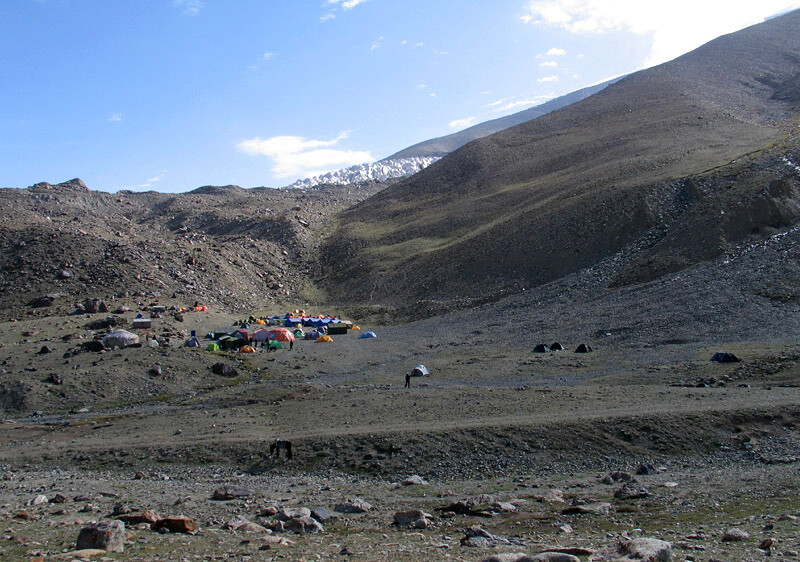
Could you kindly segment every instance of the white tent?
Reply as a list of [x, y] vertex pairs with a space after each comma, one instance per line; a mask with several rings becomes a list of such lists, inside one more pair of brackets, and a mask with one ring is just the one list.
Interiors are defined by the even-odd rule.
[[420, 364], [415, 367], [411, 372], [411, 376], [421, 376], [428, 375], [429, 371], [424, 365]]
[[259, 328], [253, 332], [253, 340], [259, 342], [263, 342], [269, 340], [269, 331], [264, 328]]
[[122, 348], [139, 342], [139, 336], [126, 330], [117, 330], [110, 333], [103, 338], [102, 342], [105, 347], [110, 349], [113, 348]]

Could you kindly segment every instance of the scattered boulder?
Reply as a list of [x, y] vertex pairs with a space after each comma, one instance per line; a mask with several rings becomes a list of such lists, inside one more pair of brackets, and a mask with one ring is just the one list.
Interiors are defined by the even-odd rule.
[[370, 510], [374, 507], [367, 502], [359, 498], [351, 498], [335, 506], [334, 510], [341, 513], [352, 514], [363, 513]]
[[76, 545], [76, 550], [89, 549], [101, 549], [110, 552], [123, 552], [125, 539], [125, 525], [120, 521], [114, 521], [109, 523], [98, 523], [82, 528], [79, 534]]
[[163, 374], [163, 370], [160, 364], [154, 364], [151, 369], [150, 372], [153, 376], [160, 376]]
[[608, 561], [631, 561], [633, 560], [655, 562], [669, 562], [672, 558], [672, 551], [673, 547], [672, 543], [653, 538], [636, 538], [638, 539], [625, 540], [621, 541], [615, 545], [599, 551], [590, 557], [590, 562]]
[[54, 350], [50, 346], [46, 345], [43, 345], [38, 352], [38, 354], [48, 354], [53, 352]]
[[106, 350], [105, 346], [102, 341], [98, 340], [90, 340], [81, 344], [81, 348], [85, 351], [92, 352], [100, 352]]
[[606, 484], [611, 484], [619, 482], [630, 483], [636, 482], [634, 476], [627, 472], [619, 471], [614, 471], [607, 474], [600, 482]]
[[472, 526], [464, 529], [464, 536], [460, 541], [461, 546], [474, 547], [486, 547], [500, 545], [511, 544], [507, 539], [493, 535], [479, 526]]
[[656, 469], [653, 465], [642, 463], [637, 466], [636, 473], [638, 475], [651, 475], [656, 473]]
[[231, 377], [238, 377], [238, 371], [232, 366], [225, 363], [219, 362], [212, 365], [211, 369], [213, 373], [220, 375]]
[[28, 503], [29, 506], [36, 506], [41, 504], [48, 503], [49, 500], [48, 500], [47, 496], [43, 495], [40, 494], [31, 499]]
[[128, 525], [135, 525], [145, 523], [153, 525], [161, 519], [155, 511], [151, 510], [147, 510], [137, 513], [123, 514], [116, 516], [116, 519], [122, 521]]
[[523, 553], [502, 553], [498, 554], [495, 554], [488, 557], [482, 559], [481, 562], [525, 562], [530, 560], [530, 558], [527, 554]]
[[91, 299], [87, 299], [80, 304], [84, 312], [89, 313], [108, 313], [108, 308], [104, 300], [96, 298]]
[[111, 349], [116, 347], [121, 349], [135, 344], [139, 342], [139, 336], [126, 330], [121, 330], [112, 331], [102, 339], [102, 343], [106, 348]]
[[153, 526], [153, 531], [159, 531], [162, 529], [166, 529], [171, 533], [194, 533], [197, 529], [197, 524], [192, 519], [182, 516], [177, 517], [169, 517], [158, 520]]
[[550, 551], [537, 554], [531, 557], [526, 557], [519, 561], [520, 562], [580, 562], [580, 559], [576, 556], [560, 552], [555, 552]]
[[215, 490], [211, 499], [222, 501], [224, 501], [245, 498], [253, 494], [253, 490], [243, 487], [235, 485], [223, 485]]
[[722, 540], [726, 542], [739, 542], [748, 540], [751, 537], [748, 533], [738, 528], [729, 528], [724, 534]]
[[401, 486], [424, 485], [428, 485], [428, 482], [418, 475], [413, 475], [400, 482]]
[[242, 515], [237, 515], [235, 518], [225, 523], [223, 528], [242, 532], [267, 533], [272, 532], [261, 525], [250, 521]]
[[597, 502], [599, 503], [594, 503], [582, 505], [574, 505], [564, 509], [561, 513], [564, 515], [577, 515], [581, 514], [600, 515], [608, 514], [611, 509], [611, 504], [606, 502]]
[[294, 518], [284, 522], [284, 529], [300, 534], [315, 533], [323, 532], [323, 525], [313, 518], [304, 516], [302, 517]]
[[419, 509], [413, 509], [409, 510], [396, 512], [393, 517], [393, 524], [399, 526], [405, 527], [412, 526], [416, 527], [415, 523], [421, 520], [425, 521], [433, 519], [433, 516]]
[[627, 483], [614, 492], [614, 498], [623, 500], [634, 499], [639, 499], [647, 497], [651, 494], [648, 489], [644, 487], [637, 487], [629, 483]]
[[537, 501], [547, 503], [567, 503], [563, 496], [563, 490], [554, 488], [548, 490], [543, 494], [536, 495], [534, 498]]
[[325, 523], [330, 520], [338, 518], [335, 514], [328, 509], [324, 508], [316, 508], [311, 510], [311, 517], [312, 517], [321, 523]]
[[36, 297], [28, 302], [28, 306], [35, 308], [39, 308], [48, 307], [52, 305], [55, 300], [55, 296], [51, 295], [47, 295]]
[[516, 512], [517, 509], [515, 505], [509, 502], [495, 502], [489, 505], [489, 509], [496, 512], [503, 513], [509, 513]]
[[305, 517], [311, 517], [312, 514], [310, 509], [303, 507], [298, 507], [294, 508], [284, 508], [279, 511], [275, 516], [277, 520], [284, 521], [288, 521], [292, 519], [300, 518]]
[[58, 374], [54, 373], [51, 373], [48, 378], [48, 382], [50, 382], [53, 384], [58, 385], [62, 385], [63, 381], [62, 377]]

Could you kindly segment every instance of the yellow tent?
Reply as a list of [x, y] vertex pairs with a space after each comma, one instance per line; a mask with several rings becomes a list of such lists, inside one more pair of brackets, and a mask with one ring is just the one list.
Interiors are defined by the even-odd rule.
[[240, 346], [239, 351], [241, 353], [256, 353], [256, 351], [252, 346], [248, 345], [245, 345], [241, 347]]
[[315, 341], [320, 342], [333, 342], [333, 340], [329, 335], [325, 334], [321, 336]]
[[259, 319], [255, 321], [255, 324], [266, 325], [266, 322], [263, 320]]

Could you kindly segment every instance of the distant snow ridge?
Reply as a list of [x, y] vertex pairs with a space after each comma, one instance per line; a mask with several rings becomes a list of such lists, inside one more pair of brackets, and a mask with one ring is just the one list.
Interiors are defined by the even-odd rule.
[[296, 181], [286, 188], [310, 188], [322, 184], [342, 185], [367, 181], [382, 180], [413, 175], [441, 158], [438, 157], [410, 157], [412, 158], [391, 159], [351, 166], [347, 168]]

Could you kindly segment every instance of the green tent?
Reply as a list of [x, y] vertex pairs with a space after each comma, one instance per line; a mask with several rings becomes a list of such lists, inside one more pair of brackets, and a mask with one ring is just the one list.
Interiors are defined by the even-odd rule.
[[269, 343], [269, 348], [272, 349], [282, 349], [283, 347], [280, 341], [272, 340]]
[[206, 348], [207, 351], [219, 351], [220, 349], [219, 345], [216, 343], [210, 343]]

